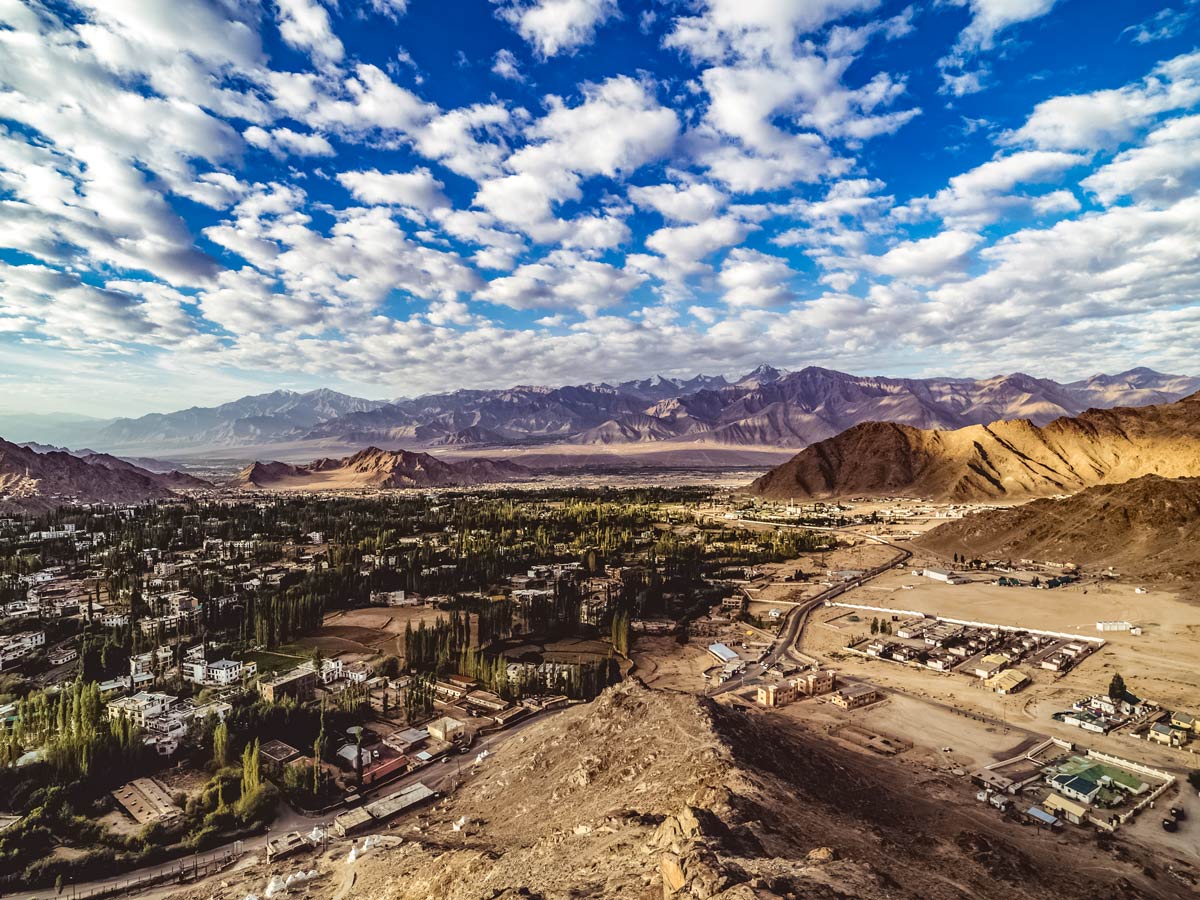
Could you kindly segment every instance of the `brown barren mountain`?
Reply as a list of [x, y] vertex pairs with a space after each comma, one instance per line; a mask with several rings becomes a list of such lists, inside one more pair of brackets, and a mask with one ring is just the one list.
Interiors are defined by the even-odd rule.
[[521, 480], [532, 476], [532, 470], [515, 463], [480, 458], [446, 461], [425, 453], [416, 453], [403, 450], [389, 451], [369, 447], [351, 456], [339, 459], [320, 459], [305, 465], [295, 465], [279, 462], [255, 462], [241, 471], [231, 484], [239, 487], [299, 490], [323, 490], [377, 488], [403, 488], [484, 484]]
[[1126, 573], [1151, 577], [1169, 574], [1178, 577], [1200, 574], [1200, 478], [1172, 479], [1148, 475], [1119, 484], [1094, 486], [1064, 499], [1042, 499], [1010, 508], [982, 511], [943, 525], [918, 538], [915, 543], [945, 555], [956, 553], [994, 559], [1031, 559], [1073, 562], [1083, 565], [1111, 565]]
[[1175, 477], [1200, 476], [1200, 393], [1175, 402], [1136, 408], [1092, 409], [1074, 418], [1061, 417], [1040, 428], [1026, 420], [1011, 420], [947, 431], [918, 429], [890, 423], [865, 423], [812, 446], [753, 482], [748, 492], [768, 498], [825, 498], [855, 496], [909, 496], [962, 501], [1004, 500], [1073, 493], [1093, 485], [1121, 482], [1147, 474]]
[[80, 457], [61, 451], [42, 453], [0, 439], [0, 510], [43, 510], [70, 503], [131, 503], [170, 497], [175, 490], [211, 488], [211, 484], [179, 472], [155, 473], [103, 453]]

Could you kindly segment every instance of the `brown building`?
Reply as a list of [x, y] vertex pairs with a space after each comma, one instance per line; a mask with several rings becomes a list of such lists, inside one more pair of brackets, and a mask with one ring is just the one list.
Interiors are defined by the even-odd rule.
[[832, 669], [811, 671], [803, 673], [792, 680], [798, 694], [809, 696], [815, 696], [828, 693], [834, 689], [836, 678], [835, 673]]
[[270, 702], [278, 702], [286, 696], [299, 701], [309, 700], [313, 697], [317, 683], [316, 671], [310, 666], [301, 666], [286, 673], [258, 683], [258, 690], [261, 697]]
[[791, 683], [773, 683], [757, 687], [757, 702], [761, 705], [769, 707], [783, 706], [794, 701], [796, 697], [796, 687]]
[[869, 685], [851, 685], [833, 693], [831, 700], [834, 704], [844, 709], [851, 710], [861, 708], [876, 702], [881, 699], [877, 690]]

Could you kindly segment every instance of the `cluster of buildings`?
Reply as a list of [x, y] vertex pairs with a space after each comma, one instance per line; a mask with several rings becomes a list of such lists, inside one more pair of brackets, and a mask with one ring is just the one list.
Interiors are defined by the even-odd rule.
[[834, 690], [837, 676], [833, 670], [814, 669], [791, 676], [780, 681], [757, 686], [757, 702], [764, 707], [779, 707], [787, 705], [802, 697], [808, 697], [827, 694]]
[[0, 637], [0, 671], [8, 670], [18, 665], [27, 657], [46, 644], [46, 634], [44, 630], [30, 630]]
[[896, 622], [888, 636], [857, 640], [847, 648], [870, 657], [924, 667], [935, 671], [965, 674], [979, 679], [996, 693], [1013, 694], [1029, 683], [1029, 676], [1015, 668], [1019, 664], [1060, 673], [1067, 672], [1105, 644], [1102, 639], [979, 623], [974, 623], [849, 604], [833, 604], [858, 609], [891, 613]]
[[106, 704], [106, 716], [111, 720], [124, 719], [144, 732], [144, 742], [162, 756], [171, 756], [177, 751], [192, 722], [202, 720], [211, 715], [223, 720], [232, 707], [229, 703], [221, 700], [200, 703], [159, 692], [138, 691], [138, 693], [109, 700]]
[[1170, 747], [1181, 748], [1200, 737], [1200, 718], [1185, 711], [1179, 710], [1159, 716], [1157, 721], [1150, 723], [1146, 731], [1146, 739]]
[[1116, 698], [1105, 694], [1083, 698], [1074, 702], [1069, 710], [1054, 714], [1057, 721], [1096, 733], [1107, 734], [1117, 729], [1127, 728], [1134, 734], [1154, 743], [1174, 748], [1183, 748], [1200, 735], [1200, 718], [1184, 710], [1169, 711], [1152, 702], [1140, 699], [1126, 691]]

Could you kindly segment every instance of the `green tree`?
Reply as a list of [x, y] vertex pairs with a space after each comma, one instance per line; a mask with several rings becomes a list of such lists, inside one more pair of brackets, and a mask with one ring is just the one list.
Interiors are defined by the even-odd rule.
[[229, 741], [228, 728], [225, 722], [221, 721], [216, 727], [213, 737], [213, 760], [218, 769], [229, 765]]
[[1120, 673], [1115, 673], [1112, 678], [1109, 685], [1108, 692], [1109, 697], [1115, 700], [1123, 697], [1126, 692], [1126, 685]]

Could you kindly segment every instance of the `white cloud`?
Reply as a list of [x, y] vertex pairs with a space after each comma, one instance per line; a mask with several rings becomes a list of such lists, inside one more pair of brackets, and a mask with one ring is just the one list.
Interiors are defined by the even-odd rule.
[[286, 127], [278, 128], [268, 131], [256, 125], [248, 127], [243, 133], [243, 138], [250, 144], [261, 149], [267, 150], [280, 157], [291, 155], [304, 156], [334, 156], [335, 150], [324, 136], [312, 133], [303, 134]]
[[992, 50], [998, 34], [1014, 25], [1042, 17], [1051, 11], [1057, 0], [945, 0], [947, 5], [968, 7], [972, 18], [966, 28], [960, 33], [952, 50], [938, 62], [942, 80], [941, 92], [960, 97], [982, 91], [989, 71], [987, 66], [973, 61], [979, 53]]
[[491, 71], [501, 77], [512, 81], [521, 82], [525, 80], [516, 57], [509, 49], [505, 48], [497, 52], [494, 58]]
[[1032, 145], [1044, 149], [1095, 149], [1122, 143], [1162, 113], [1188, 107], [1200, 101], [1200, 52], [1179, 56], [1158, 65], [1152, 73], [1140, 83], [1083, 94], [1054, 97], [1038, 104], [1023, 126], [1002, 136], [1007, 143]]
[[371, 9], [375, 12], [393, 20], [397, 21], [407, 12], [408, 0], [369, 0]]
[[728, 201], [728, 196], [710, 185], [701, 183], [682, 185], [667, 183], [650, 186], [633, 186], [628, 191], [630, 199], [639, 207], [655, 210], [666, 218], [679, 222], [696, 223], [714, 216]]
[[1195, 0], [1182, 0], [1193, 8], [1177, 10], [1172, 8], [1162, 9], [1146, 20], [1136, 25], [1131, 25], [1123, 30], [1122, 35], [1132, 34], [1131, 38], [1135, 43], [1144, 44], [1176, 37], [1184, 31], [1195, 12]]
[[1151, 133], [1142, 146], [1126, 150], [1082, 181], [1082, 186], [1097, 195], [1103, 203], [1110, 204], [1122, 197], [1129, 197], [1140, 202], [1169, 204], [1197, 194], [1200, 190], [1200, 115], [1193, 115], [1169, 121]]
[[971, 21], [959, 37], [958, 48], [970, 50], [988, 50], [992, 48], [997, 34], [1014, 25], [1045, 16], [1054, 6], [1057, 0], [952, 0], [956, 6], [968, 5], [971, 13]]
[[280, 33], [285, 42], [298, 49], [311, 52], [316, 58], [337, 62], [344, 56], [344, 46], [333, 32], [329, 14], [319, 0], [274, 0], [277, 12]]
[[483, 181], [474, 203], [501, 221], [520, 229], [540, 241], [558, 240], [569, 229], [554, 217], [557, 204], [579, 198], [581, 179], [594, 176], [619, 178], [670, 152], [679, 129], [675, 112], [660, 105], [641, 83], [622, 75], [597, 85], [585, 85], [583, 103], [571, 107], [553, 95], [547, 98], [548, 112], [525, 129], [526, 145], [510, 155], [503, 165], [509, 174]]
[[702, 122], [687, 135], [692, 155], [716, 179], [735, 191], [771, 190], [846, 172], [853, 163], [830, 149], [831, 140], [854, 146], [879, 135], [893, 133], [921, 113], [919, 108], [893, 109], [906, 92], [905, 80], [879, 71], [852, 88], [845, 83], [846, 74], [871, 37], [897, 38], [908, 32], [907, 17], [903, 15], [862, 27], [833, 29], [823, 47], [798, 37], [839, 17], [876, 5], [855, 0], [825, 0], [818, 2], [741, 3], [734, 0], [710, 0], [702, 15], [680, 19], [665, 43], [688, 50], [695, 58], [712, 64], [700, 74], [700, 83], [709, 99]]
[[342, 172], [336, 178], [359, 201], [374, 205], [392, 205], [409, 208], [427, 214], [451, 205], [443, 192], [444, 185], [433, 176], [429, 169], [421, 167], [405, 173], [396, 172], [382, 173], [377, 170]]
[[793, 43], [798, 36], [816, 31], [828, 23], [853, 13], [873, 10], [880, 0], [703, 0], [701, 14], [678, 18], [664, 45], [685, 50], [698, 59], [715, 62], [734, 56], [749, 60], [760, 60], [771, 57], [783, 58], [791, 55]]
[[[1068, 170], [1086, 163], [1088, 155], [1053, 151], [1020, 151], [992, 160], [950, 179], [948, 186], [931, 197], [915, 198], [907, 207], [896, 211], [904, 218], [935, 216], [959, 228], [978, 228], [995, 221], [1007, 211], [1020, 207], [1033, 208], [1039, 198], [1011, 193], [1020, 184], [1040, 184], [1057, 180]], [[1062, 197], [1057, 204], [1042, 204], [1041, 211], [1046, 212], [1062, 207]]]
[[862, 260], [870, 269], [879, 274], [918, 282], [937, 281], [953, 276], [962, 271], [968, 254], [983, 241], [979, 234], [950, 230], [926, 238], [900, 243], [882, 255]]
[[497, 13], [515, 27], [519, 35], [533, 46], [540, 56], [546, 58], [571, 51], [591, 42], [599, 26], [620, 15], [616, 0], [506, 0]]
[[642, 275], [625, 271], [605, 263], [586, 259], [574, 253], [558, 251], [538, 262], [522, 265], [510, 275], [494, 279], [474, 296], [478, 299], [518, 309], [561, 309], [591, 315], [598, 309], [618, 304], [645, 279]]
[[787, 284], [796, 274], [782, 258], [739, 246], [731, 251], [722, 265], [718, 280], [723, 290], [723, 298], [729, 306], [765, 308], [781, 306], [792, 301], [794, 296]]

